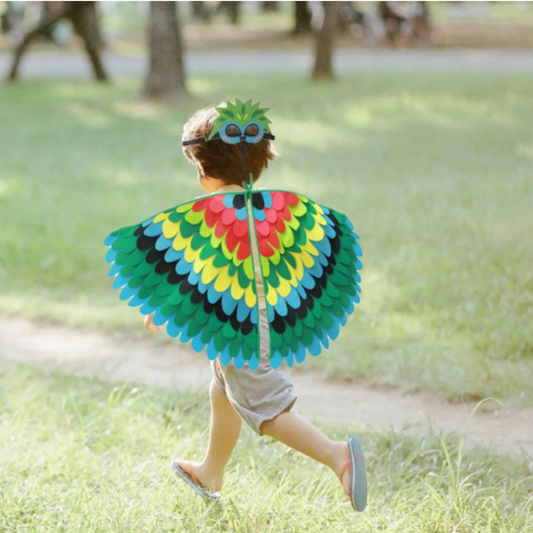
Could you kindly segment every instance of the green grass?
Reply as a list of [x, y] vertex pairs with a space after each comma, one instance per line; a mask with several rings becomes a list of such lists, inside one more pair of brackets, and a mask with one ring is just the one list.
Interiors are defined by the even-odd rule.
[[237, 532], [241, 533], [296, 532], [321, 532], [476, 533], [527, 533], [533, 524], [533, 469], [525, 461], [495, 456], [479, 450], [463, 453], [460, 440], [447, 438], [440, 442], [433, 434], [416, 440], [397, 433], [363, 434], [356, 428], [323, 428], [332, 438], [343, 439], [355, 433], [362, 437], [369, 476], [369, 505], [363, 514], [355, 514], [330, 470], [268, 438], [259, 438], [245, 426], [226, 472], [223, 504], [209, 507], [168, 468], [171, 458], [177, 455], [199, 460], [205, 452], [209, 412], [207, 395], [153, 389], [131, 384], [113, 385], [93, 380], [46, 373], [27, 367], [0, 363], [1, 410], [0, 415], [0, 526], [1, 533], [122, 532]]
[[434, 390], [455, 401], [492, 396], [508, 401], [532, 405], [533, 359], [533, 249], [529, 238], [533, 233], [533, 158], [531, 74], [373, 73], [345, 76], [336, 84], [314, 84], [294, 76], [246, 77], [204, 77], [196, 77], [189, 83], [195, 98], [175, 108], [156, 108], [135, 101], [140, 82], [123, 80], [110, 87], [74, 82], [28, 82], [2, 89], [0, 112], [0, 312], [50, 319], [76, 326], [111, 330], [143, 327], [140, 315], [120, 302], [107, 277], [102, 240], [112, 229], [144, 219], [151, 214], [200, 194], [195, 171], [180, 152], [180, 131], [186, 119], [196, 109], [209, 103], [251, 95], [268, 107], [281, 157], [273, 162], [260, 183], [264, 186], [292, 188], [350, 215], [360, 236], [364, 251], [363, 300], [332, 349], [302, 366], [324, 370], [328, 375], [360, 378], [387, 385]]

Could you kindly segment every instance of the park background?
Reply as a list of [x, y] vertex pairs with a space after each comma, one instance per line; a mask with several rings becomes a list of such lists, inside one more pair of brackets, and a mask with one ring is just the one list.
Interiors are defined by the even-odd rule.
[[[157, 2], [0, 2], [3, 31], [0, 49], [0, 151], [0, 531], [247, 531], [527, 532], [533, 528], [533, 118], [533, 5], [528, 2], [379, 3], [375, 2]], [[168, 466], [172, 453], [199, 459], [204, 451], [209, 417], [205, 358], [162, 336], [147, 338], [140, 315], [120, 302], [107, 275], [102, 240], [110, 231], [200, 194], [195, 170], [181, 154], [181, 127], [199, 107], [237, 98], [252, 98], [268, 108], [280, 156], [261, 178], [262, 186], [294, 189], [350, 215], [363, 245], [362, 300], [331, 350], [291, 371], [302, 396], [296, 405], [337, 439], [359, 433], [365, 448], [370, 485], [369, 508], [356, 517], [329, 472], [267, 438], [258, 439], [245, 427], [227, 473], [224, 507], [208, 508], [174, 478]], [[39, 24], [47, 27], [30, 42], [16, 73], [12, 67], [14, 54]]]

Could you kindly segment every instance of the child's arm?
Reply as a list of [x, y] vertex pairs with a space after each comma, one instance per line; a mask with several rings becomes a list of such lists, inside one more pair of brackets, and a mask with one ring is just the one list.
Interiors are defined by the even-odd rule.
[[159, 331], [163, 326], [158, 326], [154, 325], [153, 320], [153, 313], [151, 314], [146, 316], [144, 322], [145, 327], [152, 333], [155, 333]]

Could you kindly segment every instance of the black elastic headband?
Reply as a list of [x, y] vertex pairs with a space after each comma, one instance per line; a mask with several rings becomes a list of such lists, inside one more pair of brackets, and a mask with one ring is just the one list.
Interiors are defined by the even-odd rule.
[[[187, 146], [199, 144], [206, 142], [210, 140], [221, 139], [220, 138], [220, 136], [218, 132], [210, 139], [208, 135], [196, 139], [184, 141], [182, 142], [182, 146]], [[275, 136], [269, 133], [265, 132], [263, 135], [263, 139], [271, 140], [275, 140]]]

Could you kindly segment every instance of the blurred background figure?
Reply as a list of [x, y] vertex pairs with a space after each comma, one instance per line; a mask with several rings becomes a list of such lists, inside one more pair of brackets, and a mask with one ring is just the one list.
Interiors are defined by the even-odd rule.
[[378, 10], [384, 29], [384, 35], [386, 43], [390, 46], [404, 46], [408, 44], [424, 45], [429, 42], [430, 34], [429, 12], [427, 7], [426, 2], [378, 2]]

